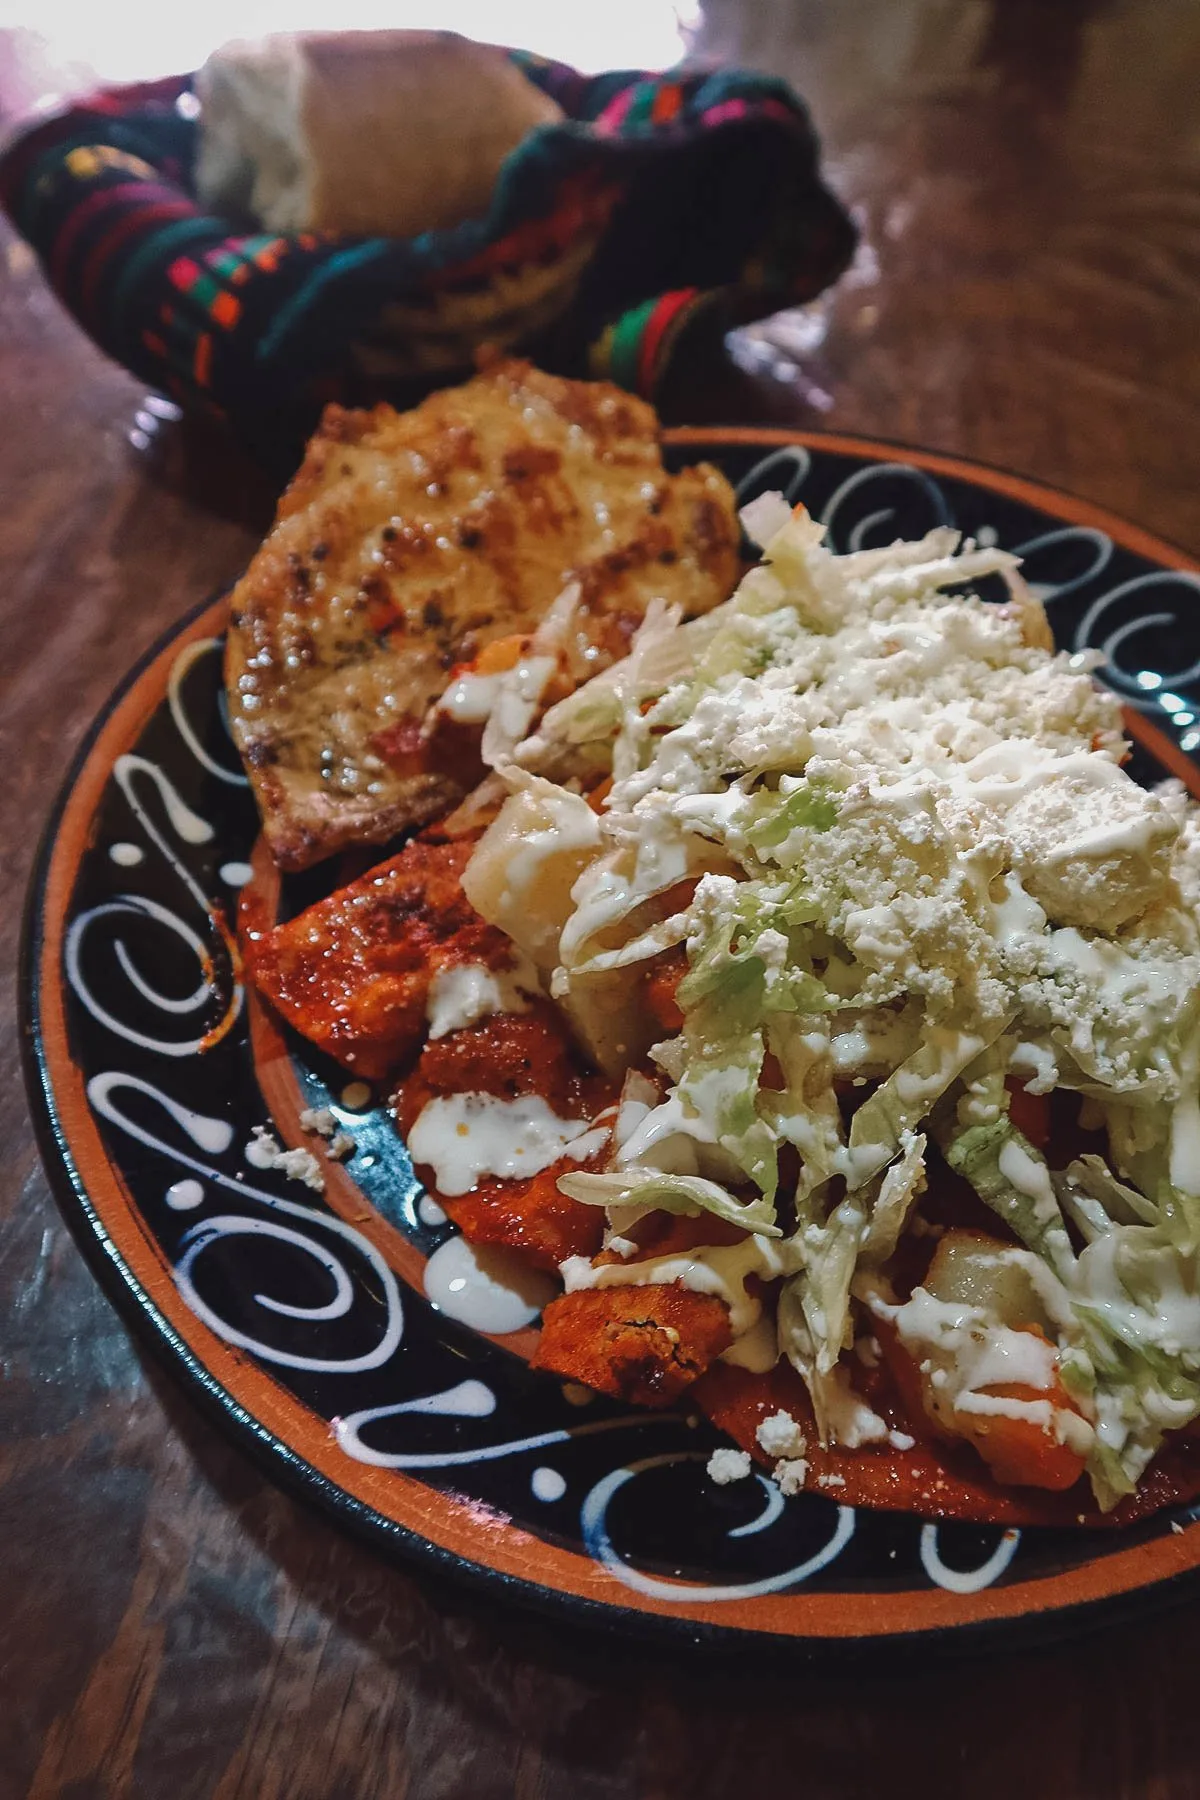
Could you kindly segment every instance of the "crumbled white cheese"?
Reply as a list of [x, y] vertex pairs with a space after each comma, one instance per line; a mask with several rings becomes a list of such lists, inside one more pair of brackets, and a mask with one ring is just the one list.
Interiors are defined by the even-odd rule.
[[804, 1489], [808, 1473], [808, 1463], [804, 1458], [783, 1459], [776, 1463], [772, 1476], [785, 1497], [792, 1497]]
[[[1053, 925], [1113, 931], [1169, 899], [1182, 806], [1138, 787], [1121, 767], [1120, 708], [1092, 679], [1093, 658], [1051, 654], [1030, 630], [1028, 602], [1001, 607], [941, 592], [939, 586], [1012, 565], [1003, 553], [969, 551], [956, 560], [952, 532], [864, 557], [830, 558], [810, 520], [791, 519], [730, 607], [729, 626], [760, 662], [756, 673], [732, 673], [706, 687], [669, 689], [648, 721], [629, 719], [631, 767], [617, 766], [601, 829], [611, 843], [637, 842], [640, 872], [651, 849], [660, 865], [670, 849], [685, 857], [691, 832], [712, 836], [751, 875], [762, 869], [752, 836], [758, 798], [750, 784], [777, 769], [780, 798], [802, 789], [827, 795], [837, 816], [814, 823], [799, 820], [769, 854], [780, 870], [800, 870], [823, 928], [844, 942], [865, 977], [860, 997], [877, 1006], [919, 995], [932, 1017], [970, 1006], [983, 1018], [1011, 1012], [1027, 945]], [[585, 875], [562, 939], [566, 977], [596, 934], [627, 914], [637, 889], [601, 856], [602, 881]], [[1006, 868], [1044, 907], [1039, 922], [1008, 933], [996, 915], [991, 885]], [[871, 1051], [851, 1031], [839, 1030], [836, 1063], [854, 1078], [874, 1073]], [[740, 882], [724, 875], [701, 882], [710, 912], [738, 895]], [[762, 960], [774, 969], [783, 938], [770, 927], [759, 934]], [[1084, 981], [1072, 1010], [1097, 1005], [1095, 984]]]
[[[945, 1096], [932, 1128], [955, 1139], [1000, 1126], [1014, 1082], [1035, 1096], [1063, 1086], [1087, 1096], [1126, 1191], [1109, 1217], [1083, 1181], [1072, 1195], [1017, 1136], [971, 1149], [1020, 1214], [1022, 1237], [1046, 1236], [1048, 1268], [1077, 1267], [1059, 1330], [1072, 1393], [1096, 1391], [1095, 1430], [1131, 1479], [1157, 1432], [1195, 1413], [1200, 1330], [1195, 1280], [1180, 1285], [1182, 1227], [1171, 1220], [1159, 1269], [1140, 1238], [1149, 1194], [1200, 1200], [1200, 812], [1177, 785], [1145, 792], [1125, 770], [1119, 701], [1094, 680], [1095, 653], [1053, 653], [1048, 626], [1003, 551], [966, 546], [946, 527], [916, 543], [832, 556], [815, 520], [775, 498], [750, 512], [765, 557], [726, 605], [690, 623], [650, 614], [626, 660], [551, 709], [517, 754], [513, 793], [474, 855], [463, 884], [478, 909], [530, 953], [605, 1068], [651, 1059], [669, 1086], [620, 1115], [609, 1226], [619, 1244], [668, 1178], [736, 1190], [799, 1163], [800, 1230], [782, 1209], [779, 1239], [696, 1248], [644, 1262], [563, 1265], [568, 1288], [676, 1280], [729, 1304], [737, 1361], [763, 1321], [759, 1282], [794, 1276], [777, 1341], [808, 1382], [822, 1443], [910, 1445], [850, 1387], [846, 1354], [862, 1277], [886, 1266], [900, 1232], [939, 1234], [919, 1217], [919, 1185], [893, 1182], [898, 1155]], [[915, 1295], [893, 1322], [924, 1371], [932, 1410], [1038, 1419], [1086, 1453], [1093, 1425], [1042, 1380], [1030, 1400], [995, 1393], [1001, 1364], [1045, 1377], [1061, 1347], [975, 1319], [959, 1330]], [[653, 1045], [639, 975], [653, 956], [683, 949], [696, 979], [682, 1032]], [[1189, 1393], [1117, 1381], [1094, 1343], [1097, 1295], [1119, 1341], [1177, 1359]], [[607, 763], [613, 783], [598, 814], [565, 784]], [[1010, 586], [1004, 605], [943, 590], [999, 573]], [[882, 1082], [848, 1121], [845, 1090]], [[1105, 1264], [1119, 1238], [1132, 1279]], [[1086, 1244], [1067, 1236], [1065, 1209]]]
[[356, 1141], [354, 1137], [344, 1131], [337, 1131], [329, 1142], [326, 1154], [332, 1159], [338, 1161], [343, 1161], [349, 1158], [356, 1150]]
[[782, 1409], [761, 1421], [757, 1428], [756, 1439], [759, 1446], [767, 1455], [774, 1458], [802, 1456], [806, 1448], [806, 1439], [801, 1427], [791, 1414]]
[[245, 1159], [255, 1168], [266, 1170], [274, 1167], [281, 1150], [279, 1143], [264, 1126], [253, 1126], [250, 1140], [244, 1147]]
[[289, 1179], [300, 1181], [317, 1192], [323, 1192], [325, 1184], [324, 1175], [316, 1158], [310, 1151], [300, 1148], [285, 1150], [264, 1126], [254, 1126], [251, 1140], [245, 1147], [246, 1160], [259, 1169], [277, 1171]]
[[315, 1109], [309, 1108], [302, 1109], [299, 1115], [299, 1123], [302, 1130], [332, 1139], [337, 1129], [336, 1115], [327, 1106]]
[[727, 1485], [748, 1477], [751, 1472], [751, 1458], [749, 1453], [735, 1449], [722, 1447], [713, 1451], [708, 1461], [707, 1472], [711, 1480], [718, 1485]]

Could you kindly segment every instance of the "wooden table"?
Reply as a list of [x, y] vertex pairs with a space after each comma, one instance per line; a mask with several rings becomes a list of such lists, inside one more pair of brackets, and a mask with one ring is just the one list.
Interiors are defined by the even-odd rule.
[[[382, 1564], [265, 1482], [134, 1349], [59, 1222], [32, 1142], [11, 1022], [0, 1047], [0, 1800], [275, 1800], [518, 1800], [881, 1794], [1163, 1800], [1200, 1793], [1200, 1709], [1193, 1699], [1200, 1616], [1194, 1607], [1055, 1651], [927, 1670], [900, 1656], [892, 1673], [861, 1678], [692, 1672], [553, 1631]], [[831, 178], [859, 212], [865, 237], [855, 268], [828, 301], [742, 338], [739, 371], [697, 365], [670, 397], [676, 417], [794, 422], [895, 438], [992, 460], [1079, 491], [1200, 552], [1200, 7], [1176, 0], [707, 0], [699, 47], [787, 74], [810, 98], [825, 134]], [[156, 420], [136, 382], [103, 361], [62, 314], [22, 245], [0, 241], [0, 583], [4, 986], [11, 996], [22, 893], [37, 831], [75, 744], [120, 674], [177, 613], [239, 569], [270, 497], [239, 468]], [[27, 34], [0, 35], [0, 101], [30, 100], [50, 79]]]

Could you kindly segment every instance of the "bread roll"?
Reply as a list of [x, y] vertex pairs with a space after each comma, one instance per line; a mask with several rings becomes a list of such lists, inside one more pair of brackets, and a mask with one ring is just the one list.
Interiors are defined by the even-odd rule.
[[557, 105], [526, 79], [502, 51], [447, 32], [365, 32], [288, 34], [225, 46], [208, 59], [196, 82], [202, 113], [195, 185], [202, 203], [218, 213], [253, 216], [267, 229], [281, 233], [307, 229], [408, 238], [485, 214], [502, 162], [530, 130], [563, 117]]

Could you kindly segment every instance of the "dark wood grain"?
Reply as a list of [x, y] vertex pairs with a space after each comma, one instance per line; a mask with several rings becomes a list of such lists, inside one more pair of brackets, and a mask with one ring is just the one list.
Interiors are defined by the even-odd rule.
[[[908, 1793], [999, 1800], [1190, 1800], [1200, 1789], [1200, 1712], [1192, 1697], [1200, 1624], [1197, 1605], [1054, 1650], [927, 1669], [904, 1657], [869, 1675], [687, 1669], [539, 1625], [382, 1564], [273, 1487], [140, 1357], [79, 1258], [50, 1200], [24, 1107], [12, 1001], [20, 903], [37, 832], [74, 745], [122, 672], [177, 614], [238, 571], [270, 500], [263, 484], [224, 447], [155, 421], [137, 384], [101, 359], [62, 314], [21, 246], [4, 237], [0, 293], [0, 821], [4, 1019], [0, 1061], [0, 1800], [670, 1800], [744, 1794], [847, 1800]], [[667, 398], [673, 417], [819, 424], [979, 456], [1079, 491], [1200, 552], [1200, 201], [1197, 197], [1200, 7], [1178, 0], [707, 0], [697, 48], [785, 73], [808, 95], [825, 135], [832, 178], [862, 217], [865, 247], [842, 288], [814, 307], [741, 336], [735, 368], [700, 343]], [[27, 35], [0, 36], [0, 110], [35, 98], [50, 80]]]

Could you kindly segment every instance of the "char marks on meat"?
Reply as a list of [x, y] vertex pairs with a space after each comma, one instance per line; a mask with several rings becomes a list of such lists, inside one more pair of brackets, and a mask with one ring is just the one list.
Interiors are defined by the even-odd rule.
[[500, 637], [533, 630], [571, 580], [579, 581], [577, 660], [588, 675], [623, 654], [650, 601], [657, 596], [697, 614], [725, 599], [737, 576], [739, 537], [732, 492], [721, 474], [704, 465], [671, 476], [662, 467], [656, 418], [650, 407], [607, 383], [568, 382], [509, 359], [402, 415], [385, 405], [358, 412], [330, 406], [279, 509], [274, 527], [233, 592], [226, 670], [232, 730], [260, 803], [268, 843], [283, 868], [302, 869], [349, 844], [378, 843], [455, 805], [480, 774], [477, 732], [461, 743], [427, 735], [423, 722], [454, 671]]

